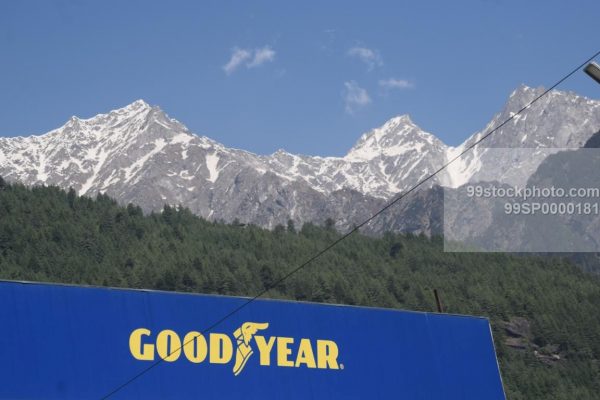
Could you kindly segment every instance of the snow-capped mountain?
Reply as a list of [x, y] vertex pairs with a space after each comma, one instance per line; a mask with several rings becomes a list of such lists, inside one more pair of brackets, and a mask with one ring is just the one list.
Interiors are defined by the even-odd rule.
[[[364, 134], [345, 157], [315, 157], [291, 154], [281, 150], [271, 155], [264, 156], [226, 147], [204, 136], [197, 136], [176, 120], [168, 117], [162, 110], [139, 100], [123, 108], [87, 119], [72, 118], [63, 126], [40, 136], [0, 138], [0, 175], [9, 180], [22, 182], [28, 185], [43, 184], [74, 188], [79, 194], [93, 196], [102, 191], [123, 203], [136, 203], [147, 211], [161, 209], [164, 204], [183, 205], [205, 218], [229, 221], [236, 219], [271, 227], [291, 219], [298, 223], [309, 221], [320, 222], [332, 217], [341, 228], [360, 222], [394, 195], [405, 191], [441, 166], [543, 91], [523, 86], [514, 91], [503, 111], [496, 115], [486, 128], [455, 148], [447, 146], [433, 135], [422, 130], [406, 115], [392, 118], [382, 126]], [[516, 160], [488, 151], [487, 147], [580, 147], [600, 126], [600, 101], [583, 98], [572, 93], [552, 92], [428, 183], [454, 187], [469, 181], [503, 177], [507, 179], [527, 179], [543, 159], [532, 157]], [[383, 229], [397, 224], [391, 220]]]
[[439, 168], [443, 163], [447, 146], [433, 135], [424, 131], [412, 122], [408, 114], [390, 119], [383, 126], [364, 134], [344, 158], [297, 156], [281, 151], [267, 157], [261, 157], [272, 170], [291, 180], [303, 180], [315, 190], [325, 193], [343, 189], [352, 189], [366, 195], [381, 198], [387, 198], [410, 188], [429, 172]]
[[[491, 135], [469, 152], [448, 167], [449, 182], [445, 182], [446, 186], [457, 187], [469, 181], [496, 181], [512, 184], [524, 184], [546, 157], [562, 149], [582, 148], [586, 142], [600, 127], [600, 101], [586, 98], [570, 92], [551, 91], [517, 116], [517, 112], [544, 93], [544, 88], [532, 88], [522, 85], [511, 94], [503, 110], [494, 117], [483, 130], [471, 136], [460, 146], [449, 150], [450, 155], [459, 154], [479, 140], [486, 134], [513, 116], [514, 118]], [[504, 151], [496, 149], [536, 149], [539, 151]]]

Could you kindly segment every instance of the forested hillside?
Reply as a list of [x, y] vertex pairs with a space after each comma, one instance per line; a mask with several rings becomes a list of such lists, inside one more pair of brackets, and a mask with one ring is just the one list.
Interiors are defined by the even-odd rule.
[[[379, 239], [357, 234], [340, 243], [337, 247], [269, 293], [268, 297], [434, 311], [433, 289], [438, 288], [447, 312], [486, 316], [491, 319], [508, 399], [597, 399], [600, 388], [600, 279], [558, 258], [538, 258], [491, 254], [443, 253], [441, 239], [388, 234]], [[165, 207], [162, 213], [146, 215], [136, 206], [121, 207], [103, 194], [94, 199], [77, 197], [74, 191], [66, 192], [54, 187], [27, 188], [21, 185], [9, 185], [0, 179], [0, 279], [43, 281], [253, 296], [339, 236], [330, 224], [279, 227], [271, 232], [254, 226], [229, 225], [207, 222], [185, 209]]]

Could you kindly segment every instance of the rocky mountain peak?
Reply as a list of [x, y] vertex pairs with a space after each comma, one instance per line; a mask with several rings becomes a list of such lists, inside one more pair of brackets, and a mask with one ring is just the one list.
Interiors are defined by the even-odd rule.
[[383, 130], [389, 131], [403, 125], [415, 125], [411, 118], [409, 114], [402, 114], [404, 115], [399, 115], [392, 118], [387, 121], [381, 128]]
[[143, 100], [139, 99], [123, 107], [111, 110], [107, 113], [101, 113], [87, 119], [82, 119], [82, 121], [86, 121], [88, 124], [114, 122], [128, 120], [146, 116], [154, 110], [156, 109], [161, 110], [157, 107], [153, 107]]
[[546, 90], [543, 86], [533, 87], [527, 85], [523, 83], [522, 83], [510, 94], [509, 99], [517, 97], [528, 97], [534, 95], [538, 95], [542, 93]]
[[345, 159], [350, 160], [368, 160], [380, 157], [395, 157], [411, 151], [420, 151], [425, 147], [431, 145], [441, 147], [446, 147], [443, 143], [433, 135], [423, 130], [412, 121], [409, 115], [403, 115], [392, 118], [380, 127], [364, 134], [346, 156]]
[[[549, 108], [546, 112], [570, 112], [572, 105], [580, 106], [587, 105], [598, 107], [599, 101], [587, 98], [570, 91], [563, 91], [553, 90], [530, 107], [535, 108]], [[503, 109], [503, 114], [510, 113], [515, 113], [540, 96], [548, 89], [542, 86], [533, 88], [521, 83], [510, 95]]]
[[146, 101], [142, 99], [139, 99], [122, 108], [124, 110], [135, 110], [148, 109], [152, 108]]
[[50, 132], [54, 135], [76, 137], [80, 140], [91, 141], [103, 141], [107, 140], [114, 141], [120, 140], [125, 141], [139, 140], [152, 141], [158, 137], [167, 138], [187, 129], [177, 121], [168, 117], [168, 115], [157, 106], [151, 106], [143, 100], [138, 100], [121, 108], [115, 109], [103, 114], [98, 114], [90, 118], [84, 119], [73, 117], [62, 127]]
[[542, 94], [543, 94], [546, 89], [542, 86], [535, 88], [528, 86], [524, 84], [521, 84], [511, 93], [506, 102], [503, 108], [502, 112], [503, 116], [508, 114], [517, 112], [532, 101]]

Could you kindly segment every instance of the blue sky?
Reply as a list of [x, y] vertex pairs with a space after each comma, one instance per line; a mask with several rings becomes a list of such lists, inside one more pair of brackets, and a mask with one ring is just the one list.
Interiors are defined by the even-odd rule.
[[[40, 134], [63, 124], [72, 115], [87, 117], [123, 106], [140, 98], [160, 107], [194, 131], [227, 145], [267, 155], [280, 148], [297, 153], [316, 155], [344, 155], [362, 133], [396, 115], [409, 114], [417, 124], [453, 146], [484, 126], [501, 107], [512, 90], [520, 84], [548, 86], [600, 48], [600, 1], [483, 1], [295, 2], [255, 1], [239, 2], [145, 1], [1, 1], [0, 5], [0, 136]], [[560, 88], [600, 99], [600, 87], [580, 72]]]

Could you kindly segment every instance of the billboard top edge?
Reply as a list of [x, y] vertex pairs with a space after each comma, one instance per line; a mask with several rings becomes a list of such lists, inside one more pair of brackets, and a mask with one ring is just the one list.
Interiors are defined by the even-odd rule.
[[[77, 284], [19, 280], [0, 279], [0, 283], [45, 286], [69, 287], [74, 288], [84, 288], [102, 290], [110, 290], [146, 293], [157, 293], [169, 295], [179, 295], [226, 298], [241, 299], [252, 299], [252, 297], [215, 294], [210, 294], [190, 292], [168, 291], [154, 289], [130, 288]], [[489, 318], [483, 316], [449, 313], [441, 313], [379, 307], [354, 305], [331, 303], [324, 303], [283, 299], [261, 298], [255, 300], [257, 301], [266, 302], [295, 303], [317, 306], [349, 308], [353, 308], [382, 311], [387, 312], [395, 312], [410, 313], [432, 315], [440, 315], [464, 318], [485, 320], [489, 323]]]

